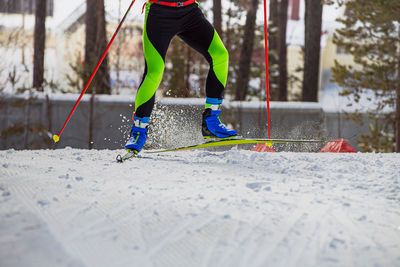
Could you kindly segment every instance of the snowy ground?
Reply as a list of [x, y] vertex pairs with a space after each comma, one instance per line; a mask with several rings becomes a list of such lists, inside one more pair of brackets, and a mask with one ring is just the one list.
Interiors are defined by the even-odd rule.
[[260, 153], [233, 149], [225, 152], [192, 151], [161, 154], [143, 154], [140, 158], [121, 164], [113, 162], [118, 151], [86, 151], [66, 148], [62, 150], [32, 151], [0, 151], [0, 266], [175, 266], [400, 266], [400, 154], [328, 154], [306, 153]]

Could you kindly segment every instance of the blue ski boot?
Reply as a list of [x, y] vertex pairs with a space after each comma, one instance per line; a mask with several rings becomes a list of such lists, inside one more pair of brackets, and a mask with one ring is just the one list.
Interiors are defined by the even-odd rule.
[[203, 113], [202, 130], [202, 134], [205, 139], [210, 139], [214, 138], [221, 139], [232, 139], [237, 135], [237, 131], [228, 129], [226, 127], [220, 120], [219, 116], [221, 112], [220, 108], [223, 101], [216, 98], [206, 98], [206, 107]]
[[148, 127], [149, 121], [149, 117], [141, 118], [134, 116], [134, 124], [132, 127], [130, 137], [125, 146], [126, 150], [133, 150], [136, 154], [141, 151], [146, 141], [147, 137]]

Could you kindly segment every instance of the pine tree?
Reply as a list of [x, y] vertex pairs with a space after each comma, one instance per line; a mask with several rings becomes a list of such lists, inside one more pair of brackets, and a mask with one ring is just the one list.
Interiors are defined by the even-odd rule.
[[[362, 136], [362, 146], [365, 151], [373, 151], [382, 152], [395, 150], [400, 153], [400, 32], [400, 0], [358, 0], [346, 2], [346, 14], [344, 18], [337, 20], [343, 24], [343, 28], [339, 29], [334, 36], [334, 43], [352, 55], [357, 67], [343, 65], [336, 61], [332, 69], [334, 81], [344, 89], [342, 95], [352, 97], [355, 103], [359, 102], [362, 97], [366, 97], [370, 104], [367, 111], [368, 117], [375, 122], [369, 125], [371, 134]], [[353, 117], [359, 118], [361, 110], [357, 110]], [[396, 149], [393, 143], [397, 143]]]

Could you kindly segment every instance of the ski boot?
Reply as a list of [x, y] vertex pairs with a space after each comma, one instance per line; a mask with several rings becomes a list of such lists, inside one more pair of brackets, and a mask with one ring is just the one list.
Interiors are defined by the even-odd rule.
[[226, 127], [220, 120], [219, 116], [221, 112], [221, 108], [222, 100], [215, 98], [206, 98], [206, 104], [205, 109], [203, 113], [202, 128], [202, 134], [205, 139], [232, 139], [237, 135], [237, 131], [228, 129]]
[[141, 118], [134, 116], [134, 125], [133, 125], [131, 130], [130, 137], [125, 146], [125, 149], [129, 151], [134, 152], [135, 154], [139, 153], [142, 149], [146, 141], [147, 137], [148, 127], [149, 121], [149, 117]]

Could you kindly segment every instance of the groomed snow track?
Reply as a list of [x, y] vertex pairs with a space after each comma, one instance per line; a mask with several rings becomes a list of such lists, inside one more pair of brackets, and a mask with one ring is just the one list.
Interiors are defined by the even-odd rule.
[[91, 266], [95, 267], [108, 266], [282, 266], [400, 266], [400, 154], [368, 154], [260, 153], [233, 149], [225, 152], [191, 151], [160, 154], [143, 154], [138, 158], [118, 165], [113, 158], [122, 151], [67, 149], [58, 150], [24, 151], [0, 151], [0, 266]]

